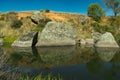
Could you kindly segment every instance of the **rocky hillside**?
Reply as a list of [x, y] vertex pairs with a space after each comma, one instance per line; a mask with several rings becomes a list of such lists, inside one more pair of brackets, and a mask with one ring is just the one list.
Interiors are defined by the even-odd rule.
[[103, 17], [101, 21], [99, 22], [94, 21], [94, 20], [86, 15], [71, 13], [58, 12], [48, 11], [28, 11], [26, 12], [16, 12], [0, 13], [0, 37], [4, 37], [5, 41], [11, 42], [17, 38], [18, 36], [23, 35], [29, 32], [34, 31], [39, 31], [41, 32], [44, 28], [44, 26], [48, 23], [46, 22], [53, 21], [58, 22], [65, 23], [72, 26], [77, 29], [77, 36], [76, 40], [83, 39], [92, 38], [92, 33], [95, 31], [102, 33], [108, 32], [107, 31], [112, 33], [115, 37], [118, 43], [119, 43], [120, 39], [119, 35], [120, 33], [120, 26], [118, 26], [120, 23], [120, 17], [115, 18], [109, 17]]

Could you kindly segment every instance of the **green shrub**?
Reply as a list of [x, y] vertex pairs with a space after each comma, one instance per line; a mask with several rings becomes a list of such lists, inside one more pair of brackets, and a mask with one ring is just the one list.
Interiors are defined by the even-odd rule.
[[118, 34], [114, 34], [115, 39], [117, 42], [119, 46], [120, 44], [120, 33]]
[[45, 12], [43, 11], [45, 10], [40, 10], [41, 13]]
[[51, 11], [48, 9], [46, 9], [45, 12], [48, 13]]
[[120, 16], [117, 16], [113, 19], [112, 24], [112, 25], [116, 27], [120, 27]]
[[91, 4], [88, 8], [88, 16], [93, 18], [93, 19], [98, 22], [102, 19], [101, 18], [104, 14], [104, 12], [101, 7], [97, 4]]
[[11, 28], [20, 28], [22, 24], [23, 24], [21, 20], [16, 20], [11, 23]]
[[92, 24], [94, 31], [102, 33], [108, 32], [112, 32], [113, 31], [113, 27], [112, 27], [108, 25], [102, 25], [99, 23], [96, 22]]
[[0, 19], [0, 20], [4, 21], [2, 20], [5, 20], [5, 16], [7, 16], [5, 14], [1, 14]]

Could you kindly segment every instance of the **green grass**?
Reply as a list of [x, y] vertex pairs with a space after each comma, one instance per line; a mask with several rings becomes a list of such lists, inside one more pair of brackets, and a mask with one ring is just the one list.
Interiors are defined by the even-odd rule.
[[27, 77], [29, 76], [23, 77], [25, 76], [20, 76], [20, 80], [62, 80], [62, 78], [61, 77], [57, 78], [56, 77], [52, 77], [49, 75], [45, 77], [44, 78], [41, 74], [33, 78]]
[[2, 46], [7, 47], [11, 47], [11, 44], [18, 38], [17, 34], [16, 36], [5, 36], [3, 40], [4, 41], [4, 45]]
[[32, 30], [35, 31], [40, 31], [40, 32], [45, 28], [42, 26], [37, 26]]

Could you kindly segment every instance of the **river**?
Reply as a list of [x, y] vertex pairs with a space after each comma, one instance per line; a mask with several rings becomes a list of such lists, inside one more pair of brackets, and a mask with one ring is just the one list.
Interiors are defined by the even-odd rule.
[[32, 77], [34, 77], [40, 74], [44, 75], [42, 76], [50, 75], [54, 77], [58, 77], [61, 76], [63, 80], [120, 80], [120, 49], [116, 48], [99, 48], [89, 47], [81, 46], [83, 47], [77, 46], [65, 46], [63, 47], [40, 47], [24, 48], [20, 48], [14, 47], [10, 48], [0, 47], [0, 78], [4, 78], [4, 77], [8, 78], [10, 76], [14, 77], [19, 74], [26, 75]]

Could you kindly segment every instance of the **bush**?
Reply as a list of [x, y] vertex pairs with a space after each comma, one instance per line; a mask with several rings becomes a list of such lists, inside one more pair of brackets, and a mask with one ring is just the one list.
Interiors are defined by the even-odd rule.
[[7, 21], [12, 21], [10, 22], [17, 20], [18, 19], [17, 14], [16, 12], [10, 12], [6, 14], [5, 17], [6, 22]]
[[0, 20], [4, 21], [2, 20], [5, 20], [5, 14], [1, 14], [0, 19]]
[[45, 12], [43, 11], [45, 10], [40, 10], [41, 13]]
[[44, 11], [47, 13], [49, 13], [51, 11], [47, 9], [47, 10]]
[[101, 33], [110, 32], [114, 31], [113, 30], [113, 27], [112, 27], [108, 25], [102, 25], [96, 22], [92, 24], [94, 31]]
[[22, 24], [23, 24], [21, 20], [16, 20], [11, 23], [11, 28], [20, 28]]
[[115, 27], [120, 27], [120, 16], [116, 16], [113, 20], [112, 25]]
[[91, 4], [88, 8], [88, 16], [93, 18], [93, 19], [98, 22], [102, 19], [101, 18], [104, 14], [104, 12], [101, 7], [97, 4]]

